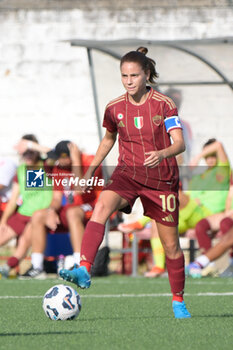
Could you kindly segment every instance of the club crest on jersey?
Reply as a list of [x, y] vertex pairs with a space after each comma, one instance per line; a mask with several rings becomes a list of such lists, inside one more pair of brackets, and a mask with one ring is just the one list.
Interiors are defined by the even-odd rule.
[[162, 120], [162, 116], [160, 115], [155, 115], [157, 116], [153, 116], [152, 119], [153, 123], [157, 126], [159, 126], [160, 125]]
[[141, 116], [137, 117], [134, 117], [134, 124], [137, 129], [141, 129], [142, 128], [144, 124], [143, 123], [143, 117]]
[[121, 113], [120, 112], [117, 116], [118, 121], [119, 120], [122, 120], [124, 117], [125, 116]]

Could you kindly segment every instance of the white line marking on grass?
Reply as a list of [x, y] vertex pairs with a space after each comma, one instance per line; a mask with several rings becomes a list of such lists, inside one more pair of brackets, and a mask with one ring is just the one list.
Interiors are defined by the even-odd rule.
[[[97, 294], [81, 295], [81, 298], [134, 298], [155, 297], [170, 297], [173, 295], [170, 293], [155, 293], [151, 294], [102, 294]], [[185, 296], [192, 296], [196, 297], [205, 296], [233, 296], [233, 292], [225, 292], [221, 293], [215, 292], [217, 293], [211, 292], [207, 292], [205, 293], [197, 293], [195, 294], [185, 293]], [[43, 296], [37, 296], [39, 295], [35, 296], [0, 296], [0, 299], [34, 299], [43, 298]]]
[[[199, 280], [189, 279], [186, 278], [186, 282], [188, 285], [189, 281], [191, 285], [229, 285], [233, 284], [233, 281], [228, 279], [217, 279], [217, 281], [204, 281], [204, 279]], [[127, 284], [127, 285], [131, 283], [132, 282], [133, 284], [142, 282], [142, 280], [140, 277], [135, 279], [130, 277], [126, 280], [115, 280], [117, 281], [112, 280], [106, 281], [108, 280], [97, 280], [93, 279], [92, 282], [93, 285], [110, 284], [108, 285], [119, 284], [123, 284], [121, 285]], [[160, 280], [156, 279], [154, 279], [146, 280], [146, 283], [151, 284], [167, 284], [169, 279], [165, 278], [161, 278]]]
[[42, 296], [0, 296], [0, 299], [31, 299], [38, 298], [42, 298]]
[[[219, 292], [213, 293], [215, 292], [210, 292], [206, 293], [197, 293], [197, 296], [232, 296], [233, 294], [233, 292], [217, 293]], [[187, 295], [192, 296], [192, 294], [184, 294]]]
[[[108, 280], [106, 279], [102, 280], [101, 278], [92, 280], [92, 285], [100, 285], [105, 284], [109, 285], [120, 284], [125, 285], [125, 284], [129, 285], [130, 284], [141, 283], [143, 278], [144, 279], [146, 278], [142, 277], [138, 277], [134, 278], [135, 277], [128, 276], [128, 279], [127, 277], [123, 280], [114, 279]], [[204, 278], [199, 280], [195, 280], [191, 278], [186, 278], [186, 283], [192, 285], [224, 285], [224, 286], [233, 284], [233, 279], [231, 278], [216, 278], [216, 281], [205, 281]], [[159, 284], [163, 285], [168, 283], [168, 279], [166, 278], [162, 278], [160, 279], [148, 279], [147, 278], [146, 283], [151, 284]], [[20, 280], [14, 279], [12, 280], [4, 280], [4, 284], [13, 284], [20, 283], [20, 284], [24, 283], [28, 283], [28, 281], [24, 280]], [[43, 281], [41, 280], [30, 280], [30, 282], [37, 283], [45, 282], [46, 283], [49, 281], [57, 282], [61, 283], [61, 280], [51, 279], [47, 279]]]
[[[130, 297], [135, 298], [154, 297], [170, 297], [173, 295], [170, 293], [154, 293], [150, 294], [118, 294], [94, 295], [95, 294], [89, 295], [81, 295], [81, 298], [85, 297], [86, 298], [113, 298]], [[185, 296], [233, 296], [233, 292], [217, 293], [208, 292], [206, 293], [197, 293], [195, 294], [185, 293]]]

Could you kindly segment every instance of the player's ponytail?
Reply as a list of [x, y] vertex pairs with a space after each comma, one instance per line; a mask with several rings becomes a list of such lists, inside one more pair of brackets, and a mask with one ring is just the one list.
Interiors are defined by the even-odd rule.
[[120, 65], [121, 67], [124, 62], [135, 62], [141, 65], [141, 66], [145, 73], [151, 72], [148, 81], [149, 83], [154, 84], [156, 83], [155, 80], [159, 76], [155, 68], [156, 64], [154, 60], [146, 56], [147, 52], [148, 54], [148, 49], [145, 47], [140, 47], [135, 51], [131, 51], [124, 55], [121, 59]]

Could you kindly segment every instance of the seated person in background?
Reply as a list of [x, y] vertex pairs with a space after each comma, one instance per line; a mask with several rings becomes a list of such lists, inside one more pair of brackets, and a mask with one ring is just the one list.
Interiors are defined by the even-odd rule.
[[[208, 216], [204, 219], [200, 220], [195, 227], [195, 236], [197, 239], [199, 244], [200, 250], [203, 253], [207, 251], [211, 248], [212, 243], [212, 238], [216, 236], [216, 233], [220, 230], [223, 235], [230, 229], [231, 222], [228, 218], [233, 216], [233, 183], [231, 183], [226, 203], [226, 207], [224, 212], [218, 213]], [[223, 224], [225, 226], [224, 230], [220, 229]], [[226, 223], [229, 222], [229, 224]]]
[[9, 158], [6, 158], [0, 157], [0, 219], [2, 215], [2, 214], [11, 195], [11, 191], [12, 187], [13, 179], [15, 175], [16, 171], [16, 166], [14, 162]]
[[182, 187], [180, 182], [179, 195], [179, 224], [178, 228], [180, 236], [181, 235], [186, 234], [190, 229], [194, 229], [197, 223], [204, 218], [210, 215], [211, 215], [211, 211], [208, 209], [198, 201], [190, 198], [190, 194], [186, 192], [182, 191]]
[[226, 153], [222, 143], [214, 139], [209, 139], [204, 145], [202, 151], [190, 162], [190, 166], [196, 167], [201, 159], [204, 158], [207, 165], [207, 168], [202, 174], [193, 176], [189, 184], [189, 193], [191, 199], [195, 199], [197, 203], [200, 203], [208, 209], [212, 214], [221, 212], [225, 210], [226, 199], [228, 194], [230, 179], [230, 164]]
[[[32, 266], [25, 274], [20, 277], [25, 278], [42, 278], [46, 276], [43, 270], [44, 252], [46, 245], [46, 238], [48, 230], [55, 232], [61, 224], [63, 229], [69, 230], [70, 234], [71, 243], [73, 250], [74, 263], [79, 265], [80, 261], [80, 253], [82, 238], [84, 230], [84, 226], [90, 217], [96, 201], [98, 193], [97, 189], [88, 193], [77, 193], [73, 184], [68, 182], [63, 183], [63, 181], [58, 184], [58, 180], [68, 180], [74, 175], [82, 180], [84, 172], [88, 169], [93, 157], [81, 153], [77, 146], [73, 143], [69, 141], [61, 141], [56, 146], [54, 150], [48, 153], [48, 157], [57, 159], [55, 167], [51, 171], [54, 176], [54, 186], [52, 200], [49, 208], [35, 212], [32, 218], [32, 256], [31, 254]], [[96, 176], [101, 177], [100, 171]], [[34, 146], [38, 148], [38, 145], [32, 145]]]
[[[189, 275], [193, 277], [201, 277], [201, 270], [210, 264], [209, 263], [217, 259], [229, 249], [233, 246], [233, 230], [232, 232], [233, 220], [233, 176], [231, 176], [231, 181], [227, 199], [226, 204], [226, 210], [221, 213], [214, 214], [198, 222], [195, 228], [196, 238], [197, 236], [202, 255], [197, 258], [194, 263], [189, 264], [187, 268], [186, 268]], [[215, 246], [211, 249], [211, 240], [215, 232], [219, 232], [217, 236], [220, 236], [220, 242]]]
[[220, 222], [227, 214], [225, 210], [229, 211], [230, 208], [226, 208], [226, 202], [227, 198], [230, 194], [229, 190], [230, 178], [230, 173], [229, 160], [222, 144], [214, 139], [210, 139], [204, 146], [202, 152], [195, 157], [191, 163], [191, 165], [196, 166], [201, 158], [204, 157], [206, 161], [208, 168], [203, 174], [194, 176], [190, 183], [190, 190], [189, 194], [191, 199], [195, 201], [205, 209], [204, 211], [208, 214], [199, 220], [196, 224], [195, 232], [201, 251], [205, 251], [209, 249], [211, 245], [211, 239], [208, 233], [209, 230], [218, 231]]
[[[17, 172], [13, 184], [11, 197], [7, 204], [0, 221], [0, 246], [4, 245], [13, 238], [17, 238], [17, 246], [14, 255], [9, 258], [6, 264], [0, 266], [0, 272], [4, 277], [8, 276], [10, 269], [16, 267], [20, 261], [26, 254], [28, 249], [31, 245], [31, 217], [35, 211], [49, 206], [52, 198], [51, 192], [41, 190], [36, 188], [26, 189], [26, 180], [25, 176], [27, 167], [34, 169], [43, 168], [44, 164], [40, 157], [40, 153], [25, 148], [25, 152], [22, 155], [22, 159], [23, 163], [17, 168]], [[37, 138], [33, 135], [26, 135], [21, 138], [28, 144], [31, 142], [37, 143]]]
[[[186, 274], [193, 277], [194, 278], [198, 278], [202, 277], [202, 269], [206, 267], [212, 262], [217, 259], [221, 257], [228, 249], [232, 248], [233, 244], [233, 214], [232, 217], [228, 217], [222, 220], [220, 224], [220, 229], [223, 235], [220, 239], [220, 240], [216, 245], [205, 252], [205, 254], [200, 255], [195, 261], [189, 264], [186, 268]], [[232, 277], [232, 273], [231, 271], [231, 275]]]

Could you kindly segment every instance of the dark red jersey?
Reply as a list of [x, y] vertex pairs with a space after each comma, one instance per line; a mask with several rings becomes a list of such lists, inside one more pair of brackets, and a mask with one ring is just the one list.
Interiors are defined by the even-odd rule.
[[146, 152], [165, 149], [171, 145], [169, 131], [175, 128], [182, 128], [179, 122], [177, 109], [173, 101], [168, 97], [156, 91], [151, 88], [147, 100], [141, 105], [135, 105], [130, 102], [127, 93], [110, 102], [106, 107], [103, 124], [109, 132], [118, 132], [119, 136], [119, 154], [118, 163], [116, 171], [122, 171], [136, 181], [146, 186], [161, 190], [170, 190], [177, 189], [179, 175], [175, 157], [164, 159], [156, 168], [150, 168], [143, 166], [144, 162], [147, 157]]

